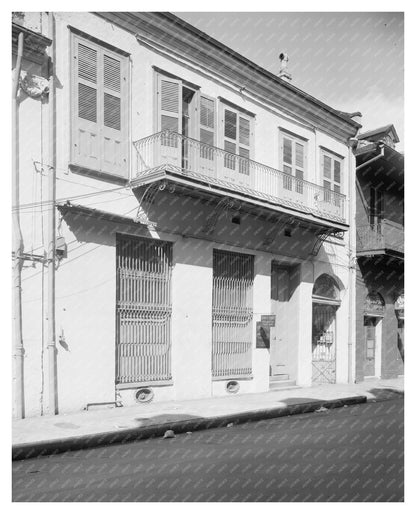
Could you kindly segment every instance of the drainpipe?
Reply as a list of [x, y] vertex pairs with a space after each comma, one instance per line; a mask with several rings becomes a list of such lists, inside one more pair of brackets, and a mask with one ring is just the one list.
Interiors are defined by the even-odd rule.
[[20, 214], [19, 209], [20, 205], [19, 194], [19, 143], [18, 139], [19, 135], [18, 122], [18, 99], [19, 81], [23, 54], [24, 40], [24, 33], [20, 32], [18, 38], [18, 47], [16, 64], [13, 75], [12, 94], [12, 125], [13, 129], [12, 146], [12, 197], [13, 249], [14, 254], [13, 269], [13, 287], [12, 291], [13, 307], [13, 345], [14, 349], [13, 358], [14, 399], [13, 397], [14, 418], [21, 419], [25, 417], [24, 405], [24, 351], [22, 331], [22, 305], [21, 282], [21, 274], [23, 263], [23, 238], [20, 225]]
[[357, 171], [363, 167], [381, 158], [382, 157], [384, 157], [384, 143], [380, 143], [379, 146], [380, 150], [380, 154], [379, 154], [368, 161], [367, 161], [356, 167], [356, 171]]
[[[353, 372], [352, 368], [353, 362], [353, 330], [356, 328], [351, 325], [355, 320], [355, 316], [353, 298], [355, 294], [354, 273], [354, 267], [355, 267], [353, 251], [352, 238], [355, 238], [356, 224], [355, 211], [354, 207], [355, 203], [355, 189], [352, 185], [352, 181], [350, 178], [349, 185], [350, 190], [349, 201], [349, 217], [350, 227], [352, 226], [353, 230], [350, 229], [348, 244], [348, 260], [349, 264], [348, 269], [348, 284], [349, 294], [348, 317], [348, 382], [349, 384], [353, 383]], [[353, 153], [350, 147], [349, 156], [350, 170], [353, 166], [352, 165]], [[357, 175], [354, 168], [353, 172], [355, 177]]]
[[48, 406], [48, 413], [53, 415], [58, 414], [57, 371], [57, 356], [56, 341], [55, 318], [55, 254], [56, 220], [56, 146], [55, 83], [54, 78], [55, 72], [54, 68], [55, 64], [55, 22], [53, 13], [49, 11], [48, 30], [49, 36], [52, 41], [50, 54], [51, 60], [51, 66], [49, 82], [49, 165], [48, 172], [48, 207], [47, 224], [48, 228], [47, 269], [48, 280], [47, 289], [47, 306], [48, 342], [47, 346], [48, 354], [48, 391], [49, 395]]
[[[355, 305], [354, 301], [356, 293], [355, 283], [356, 279], [355, 270], [355, 243], [353, 246], [352, 241], [356, 236], [356, 218], [355, 214], [356, 208], [355, 186], [357, 177], [356, 172], [361, 166], [357, 168], [352, 161], [354, 157], [352, 146], [350, 146], [349, 156], [350, 168], [351, 172], [354, 176], [354, 180], [349, 181], [350, 194], [349, 195], [349, 215], [350, 227], [352, 226], [353, 230], [350, 229], [348, 248], [348, 260], [349, 264], [348, 269], [349, 309], [348, 307], [348, 383], [353, 383], [353, 339], [353, 335], [355, 331], [355, 323], [352, 325], [356, 320]], [[358, 128], [355, 136], [352, 140], [356, 140], [359, 130]], [[381, 157], [381, 154], [370, 161], [370, 162]], [[382, 148], [382, 153], [384, 156], [384, 148]]]

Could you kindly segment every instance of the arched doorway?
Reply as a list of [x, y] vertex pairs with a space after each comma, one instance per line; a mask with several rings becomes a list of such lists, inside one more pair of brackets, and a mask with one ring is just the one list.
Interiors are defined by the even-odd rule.
[[335, 383], [336, 379], [336, 313], [340, 303], [340, 290], [336, 281], [329, 274], [322, 274], [317, 279], [314, 284], [312, 295], [312, 304], [313, 308], [312, 317], [312, 383]]

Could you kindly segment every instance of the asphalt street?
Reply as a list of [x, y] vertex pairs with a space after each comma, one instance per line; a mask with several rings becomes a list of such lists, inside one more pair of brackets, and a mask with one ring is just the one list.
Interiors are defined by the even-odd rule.
[[150, 439], [127, 444], [74, 452], [13, 463], [12, 497], [14, 502], [33, 501], [144, 501], [160, 502], [175, 501], [227, 502], [282, 501], [290, 502], [335, 501], [399, 502], [404, 500], [404, 411], [403, 398], [324, 411], [178, 435], [170, 439]]

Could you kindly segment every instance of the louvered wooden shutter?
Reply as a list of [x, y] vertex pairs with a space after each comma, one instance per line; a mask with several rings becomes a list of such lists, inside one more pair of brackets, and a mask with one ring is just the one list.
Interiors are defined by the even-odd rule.
[[292, 174], [292, 167], [293, 163], [292, 154], [292, 140], [288, 138], [284, 137], [283, 140], [283, 171], [288, 174]]
[[159, 113], [159, 123], [158, 130], [169, 130], [177, 133], [181, 133], [181, 119], [182, 115], [181, 102], [181, 90], [182, 92], [181, 81], [165, 77], [158, 75], [158, 91]]
[[303, 194], [303, 185], [305, 165], [306, 154], [305, 150], [305, 146], [301, 143], [294, 141], [295, 149], [295, 175], [298, 180], [296, 181], [296, 185], [295, 189], [298, 194]]
[[73, 161], [78, 165], [93, 169], [99, 169], [100, 165], [99, 118], [99, 75], [98, 70], [99, 64], [99, 53], [97, 49], [86, 44], [77, 38], [74, 38], [73, 56], [74, 60], [73, 71], [73, 85], [72, 89], [73, 93], [72, 100], [73, 107], [72, 118], [72, 141]]
[[169, 131], [173, 133], [172, 135], [166, 134], [161, 137], [161, 142], [160, 149], [162, 161], [170, 163], [177, 166], [181, 166], [180, 138], [175, 134], [181, 134], [182, 130], [182, 86], [181, 81], [163, 76], [158, 74], [158, 88], [157, 92], [158, 100], [158, 131]]
[[214, 174], [215, 170], [214, 156], [215, 136], [215, 100], [205, 96], [200, 96], [200, 107], [199, 111], [200, 125], [199, 135], [201, 144], [200, 151], [200, 165], [201, 171], [210, 175]]
[[250, 159], [250, 141], [251, 137], [250, 130], [250, 120], [243, 117], [239, 114], [239, 154], [243, 159], [239, 159], [239, 172], [249, 176], [249, 161], [244, 159]]
[[126, 92], [127, 82], [127, 71], [125, 61], [103, 50], [102, 57], [103, 83], [102, 92], [102, 111], [103, 115], [102, 126], [102, 142], [103, 146], [102, 151], [102, 161], [103, 171], [117, 174], [123, 176], [127, 176], [127, 133], [126, 129], [127, 125], [127, 96]]
[[224, 167], [234, 170], [235, 168], [235, 162], [236, 160], [234, 156], [229, 154], [237, 154], [237, 113], [226, 108], [224, 110], [224, 149], [227, 153], [224, 157]]
[[107, 50], [100, 46], [73, 34], [73, 42], [72, 127], [72, 159], [74, 164], [98, 171], [127, 178], [128, 174], [128, 76], [128, 65], [127, 58]]
[[215, 131], [215, 103], [214, 99], [208, 98], [201, 95], [200, 106], [200, 139], [201, 143], [209, 145], [214, 147]]
[[332, 168], [332, 164], [331, 159], [329, 156], [325, 155], [323, 157], [323, 184], [325, 188], [330, 189], [331, 189]]

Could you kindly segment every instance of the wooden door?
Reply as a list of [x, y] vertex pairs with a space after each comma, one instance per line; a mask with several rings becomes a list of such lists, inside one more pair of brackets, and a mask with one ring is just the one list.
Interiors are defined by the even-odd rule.
[[288, 375], [289, 353], [289, 327], [288, 316], [289, 286], [289, 270], [273, 265], [272, 264], [271, 290], [272, 313], [276, 315], [276, 326], [271, 329], [270, 352], [270, 376]]

